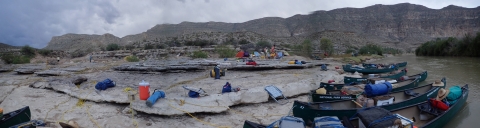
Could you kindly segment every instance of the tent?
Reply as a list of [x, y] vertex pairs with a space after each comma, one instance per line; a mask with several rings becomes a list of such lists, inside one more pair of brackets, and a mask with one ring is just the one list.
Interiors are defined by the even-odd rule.
[[255, 57], [260, 57], [260, 54], [259, 53], [255, 51], [254, 53]]
[[278, 52], [277, 55], [278, 60], [279, 59], [283, 57], [283, 52]]
[[244, 54], [244, 53], [245, 52], [241, 51], [237, 53], [235, 57], [238, 58], [242, 58]]
[[250, 57], [250, 55], [248, 51], [245, 51], [243, 57]]

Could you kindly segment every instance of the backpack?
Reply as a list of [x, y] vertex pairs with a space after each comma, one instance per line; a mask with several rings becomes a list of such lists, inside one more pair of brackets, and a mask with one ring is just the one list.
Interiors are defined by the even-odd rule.
[[440, 110], [445, 111], [449, 109], [449, 106], [447, 105], [441, 101], [431, 98], [429, 101], [432, 106], [439, 109]]
[[195, 98], [199, 97], [199, 93], [194, 91], [191, 91], [191, 89], [188, 93], [189, 97], [194, 98]]
[[450, 91], [447, 96], [446, 98], [449, 104], [453, 104], [456, 103], [456, 102], [458, 99], [459, 98], [462, 96], [462, 91], [461, 87], [457, 86], [453, 86], [449, 88], [449, 92]]
[[107, 78], [108, 79], [106, 79], [102, 81], [97, 83], [95, 87], [97, 90], [106, 90], [108, 88], [113, 87], [115, 86], [115, 82], [114, 82], [111, 80]]
[[231, 88], [232, 88], [229, 82], [228, 82], [223, 86], [222, 93], [228, 92], [231, 92]]

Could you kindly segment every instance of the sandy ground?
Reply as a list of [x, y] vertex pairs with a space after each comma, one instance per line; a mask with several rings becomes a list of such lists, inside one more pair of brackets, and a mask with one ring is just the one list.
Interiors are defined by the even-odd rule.
[[[217, 127], [228, 127], [237, 128], [242, 127], [245, 120], [249, 120], [265, 124], [269, 124], [283, 116], [287, 115], [292, 106], [294, 100], [308, 101], [308, 95], [295, 93], [288, 90], [283, 90], [289, 98], [290, 102], [284, 105], [280, 105], [271, 99], [265, 102], [244, 104], [241, 103], [230, 106], [228, 110], [218, 113], [207, 113], [203, 112], [199, 113], [164, 116], [139, 112], [133, 112], [137, 115], [132, 114], [128, 103], [96, 102], [82, 100], [77, 98], [88, 93], [78, 93], [82, 95], [74, 97], [63, 92], [51, 89], [33, 88], [28, 86], [38, 82], [46, 81], [53, 79], [67, 79], [71, 77], [81, 75], [87, 77], [89, 80], [83, 83], [79, 88], [91, 89], [97, 81], [100, 81], [106, 78], [110, 78], [122, 86], [121, 91], [125, 87], [130, 87], [135, 88], [138, 83], [142, 80], [148, 81], [153, 89], [160, 89], [165, 90], [168, 99], [186, 99], [185, 94], [185, 90], [181, 88], [181, 85], [187, 85], [192, 87], [201, 88], [211, 94], [217, 94], [221, 92], [221, 88], [226, 82], [230, 82], [234, 86], [238, 86], [244, 89], [248, 89], [270, 85], [276, 85], [293, 83], [304, 80], [308, 80], [312, 82], [313, 88], [317, 87], [321, 81], [325, 82], [334, 78], [337, 82], [343, 82], [343, 76], [346, 74], [338, 74], [334, 69], [335, 66], [340, 66], [342, 63], [326, 59], [319, 62], [331, 64], [328, 71], [320, 71], [320, 67], [304, 69], [288, 69], [257, 71], [227, 71], [227, 75], [219, 80], [215, 80], [207, 76], [208, 71], [189, 72], [181, 73], [160, 73], [120, 72], [111, 70], [112, 66], [119, 65], [126, 62], [119, 60], [94, 63], [87, 63], [83, 60], [75, 60], [65, 61], [59, 65], [49, 66], [41, 63], [25, 65], [16, 65], [12, 67], [34, 66], [45, 69], [60, 68], [85, 68], [80, 72], [76, 72], [71, 75], [61, 76], [39, 77], [34, 74], [30, 75], [18, 75], [14, 72], [10, 72], [0, 73], [0, 107], [3, 108], [5, 113], [18, 109], [24, 106], [30, 106], [32, 114], [32, 119], [41, 119], [51, 122], [48, 127], [60, 127], [57, 122], [65, 122], [69, 120], [75, 120], [81, 127], [90, 128], [96, 127], [109, 128], [132, 127], [172, 128], [175, 127], [196, 127], [200, 128]], [[167, 106], [181, 106], [179, 102], [171, 100], [159, 100], [156, 104], [161, 104]], [[213, 103], [210, 107], [208, 104], [202, 107], [207, 107], [215, 109]], [[173, 107], [168, 111], [181, 111]], [[303, 59], [298, 57], [286, 58], [287, 59]], [[196, 100], [193, 98], [188, 98], [188, 100]], [[126, 93], [123, 97], [127, 97]]]

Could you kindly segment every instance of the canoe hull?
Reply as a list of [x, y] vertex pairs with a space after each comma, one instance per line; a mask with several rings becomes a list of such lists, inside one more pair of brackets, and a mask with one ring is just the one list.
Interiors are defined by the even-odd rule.
[[[0, 128], [7, 128], [11, 126], [15, 126], [15, 125], [30, 121], [31, 119], [30, 120], [31, 115], [30, 111], [29, 106], [26, 106], [26, 107], [16, 110], [12, 112], [6, 113], [3, 116], [1, 121], [0, 119]], [[8, 116], [9, 115], [13, 115], [7, 118], [8, 119], [3, 119], [3, 118]], [[12, 114], [15, 113], [17, 114]]]
[[243, 127], [244, 128], [266, 128], [266, 126], [264, 125], [253, 122], [246, 120], [245, 121]]
[[463, 92], [462, 96], [451, 108], [441, 115], [432, 121], [421, 127], [424, 128], [441, 128], [445, 126], [452, 118], [455, 118], [456, 114], [463, 109], [466, 104], [466, 102], [468, 98], [469, 88], [468, 90], [468, 85], [464, 86], [465, 88], [466, 86], [465, 92]]
[[377, 69], [369, 68], [365, 68], [353, 67], [350, 65], [342, 65], [343, 69], [345, 72], [349, 72], [353, 73], [356, 72], [366, 74], [375, 74], [391, 72], [392, 71], [397, 70], [398, 67], [392, 68]]
[[[344, 78], [344, 82], [345, 84], [356, 83], [362, 83], [366, 82], [368, 78], [367, 77], [357, 78], [345, 76]], [[400, 71], [400, 73], [388, 76], [382, 76], [379, 78], [386, 78], [397, 79], [401, 77], [406, 75], [406, 73], [403, 69], [401, 73]]]
[[[355, 95], [335, 95], [321, 94], [317, 94], [316, 95], [315, 90], [311, 90], [309, 95], [311, 99], [312, 102], [324, 102], [328, 101], [345, 100], [352, 100], [356, 99], [357, 96]], [[413, 82], [407, 85], [393, 89], [392, 88], [392, 92], [404, 91], [404, 90], [412, 88], [417, 87], [419, 82], [417, 81], [420, 79], [418, 79]], [[337, 88], [338, 90], [342, 88]]]
[[[400, 62], [402, 63], [398, 63], [394, 64], [397, 65], [399, 67], [403, 67], [407, 66], [407, 62]], [[365, 67], [372, 67], [369, 65], [378, 65], [376, 64], [369, 64], [363, 63], [362, 66]]]
[[[298, 101], [294, 101], [293, 108], [293, 114], [295, 117], [299, 117], [303, 119], [306, 123], [312, 123], [314, 118], [316, 117], [325, 116], [333, 116], [344, 117], [342, 116], [350, 117], [354, 115], [359, 108], [341, 109], [333, 109], [325, 110], [314, 108], [313, 108], [309, 105], [320, 105], [320, 103], [330, 103], [328, 102], [319, 102], [309, 103]], [[418, 104], [425, 101], [430, 98], [434, 98], [438, 92], [439, 89], [445, 87], [445, 85], [443, 86], [432, 87], [432, 88], [421, 95], [404, 101], [386, 105], [381, 106], [381, 107], [390, 111], [414, 104]], [[349, 101], [351, 100], [340, 100], [338, 101], [331, 101], [329, 102]], [[423, 86], [420, 86], [415, 88], [420, 88], [425, 87]], [[427, 85], [424, 85], [427, 86], [431, 86], [431, 84]], [[415, 89], [414, 87], [412, 90]], [[446, 84], [446, 82], [443, 83]]]

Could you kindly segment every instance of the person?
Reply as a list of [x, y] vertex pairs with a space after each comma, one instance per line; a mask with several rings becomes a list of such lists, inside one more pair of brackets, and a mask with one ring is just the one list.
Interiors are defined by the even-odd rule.
[[266, 46], [264, 49], [266, 59], [267, 58], [269, 58], [269, 54], [268, 49]]
[[91, 53], [89, 57], [90, 63], [92, 62], [92, 55]]
[[273, 53], [275, 52], [275, 45], [273, 45], [270, 52]]

